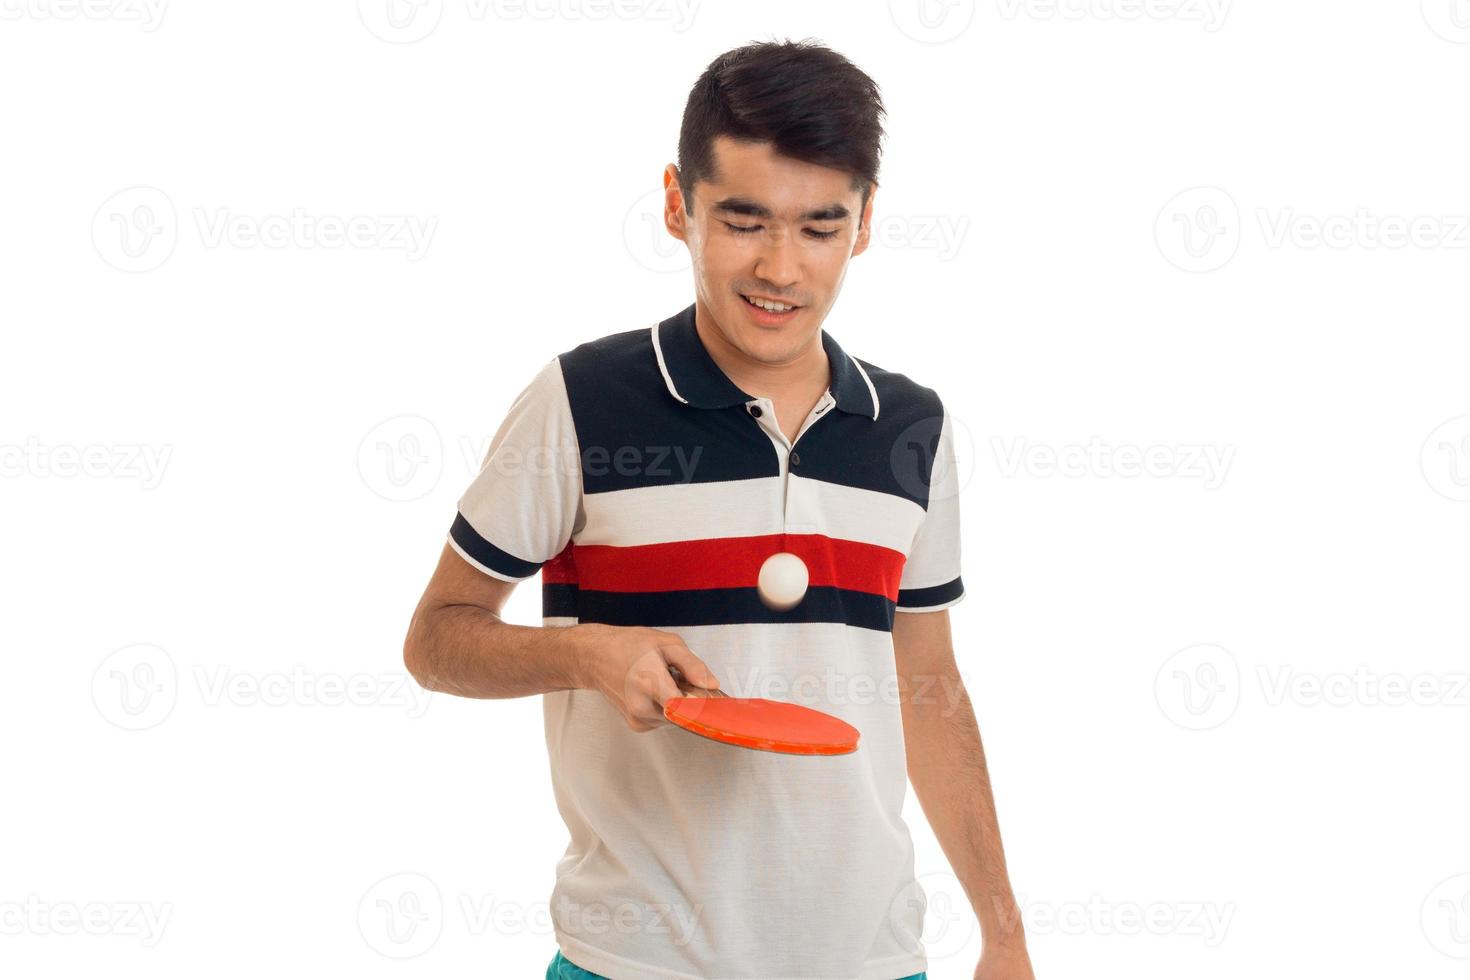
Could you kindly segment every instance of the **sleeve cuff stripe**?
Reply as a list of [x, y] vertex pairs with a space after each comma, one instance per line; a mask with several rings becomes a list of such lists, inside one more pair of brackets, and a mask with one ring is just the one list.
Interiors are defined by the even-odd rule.
[[942, 585], [918, 589], [900, 589], [896, 605], [900, 609], [920, 609], [951, 604], [965, 593], [961, 577], [957, 577], [951, 581]]
[[462, 514], [457, 514], [450, 531], [450, 537], [461, 552], [477, 563], [499, 574], [515, 579], [522, 579], [534, 575], [543, 563], [523, 560], [502, 550], [479, 535]]

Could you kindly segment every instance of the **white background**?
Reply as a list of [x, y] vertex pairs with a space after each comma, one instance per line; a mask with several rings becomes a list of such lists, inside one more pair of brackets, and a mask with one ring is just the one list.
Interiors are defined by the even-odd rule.
[[[395, 23], [378, 0], [330, 4], [2, 0], [0, 461], [6, 786], [0, 821], [0, 972], [17, 977], [539, 977], [554, 949], [545, 907], [565, 839], [547, 783], [539, 701], [462, 702], [405, 684], [400, 640], [462, 492], [512, 397], [550, 356], [589, 338], [666, 318], [693, 299], [683, 247], [659, 232], [657, 192], [690, 84], [717, 53], [753, 39], [820, 37], [876, 77], [889, 109], [876, 247], [854, 261], [827, 327], [851, 353], [935, 387], [963, 425], [965, 602], [953, 610], [958, 653], [985, 735], [1014, 879], [1040, 977], [1463, 976], [1470, 956], [1470, 838], [1466, 838], [1467, 548], [1470, 544], [1470, 340], [1467, 329], [1470, 6], [1461, 0], [1347, 3], [1097, 0], [818, 4], [430, 0]], [[931, 978], [969, 978], [980, 947], [967, 907], [911, 794], [908, 815], [930, 904]], [[537, 623], [537, 589], [521, 588], [509, 618]]]

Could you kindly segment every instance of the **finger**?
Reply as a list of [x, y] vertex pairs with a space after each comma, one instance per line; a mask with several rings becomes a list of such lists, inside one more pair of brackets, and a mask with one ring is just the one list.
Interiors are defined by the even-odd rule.
[[717, 689], [720, 683], [710, 668], [681, 641], [676, 641], [659, 646], [666, 661], [677, 668], [687, 682], [693, 685], [708, 689]]
[[626, 680], [623, 699], [630, 711], [651, 717], [656, 716], [661, 718], [662, 704], [671, 698], [682, 696], [668, 665], [661, 656], [651, 653], [637, 661], [630, 670]]
[[673, 675], [666, 669], [654, 673], [653, 682], [652, 697], [656, 704], [660, 717], [662, 717], [662, 705], [672, 698], [676, 698], [684, 696]]
[[669, 723], [658, 700], [644, 695], [635, 702], [628, 705], [629, 710], [636, 722], [643, 726], [642, 730], [646, 731]]

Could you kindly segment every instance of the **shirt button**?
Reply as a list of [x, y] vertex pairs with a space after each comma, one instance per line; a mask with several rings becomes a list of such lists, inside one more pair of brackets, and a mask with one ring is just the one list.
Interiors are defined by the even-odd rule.
[[793, 451], [790, 456], [790, 462], [792, 466], [800, 465], [801, 460], [799, 453]]
[[752, 416], [759, 419], [762, 415], [762, 409], [757, 405], [749, 405], [749, 411]]

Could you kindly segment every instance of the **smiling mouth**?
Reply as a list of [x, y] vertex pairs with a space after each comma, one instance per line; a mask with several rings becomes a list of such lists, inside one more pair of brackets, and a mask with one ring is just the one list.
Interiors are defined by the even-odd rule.
[[740, 294], [746, 303], [764, 311], [772, 313], [781, 313], [802, 308], [797, 305], [759, 298], [753, 298], [744, 294]]

